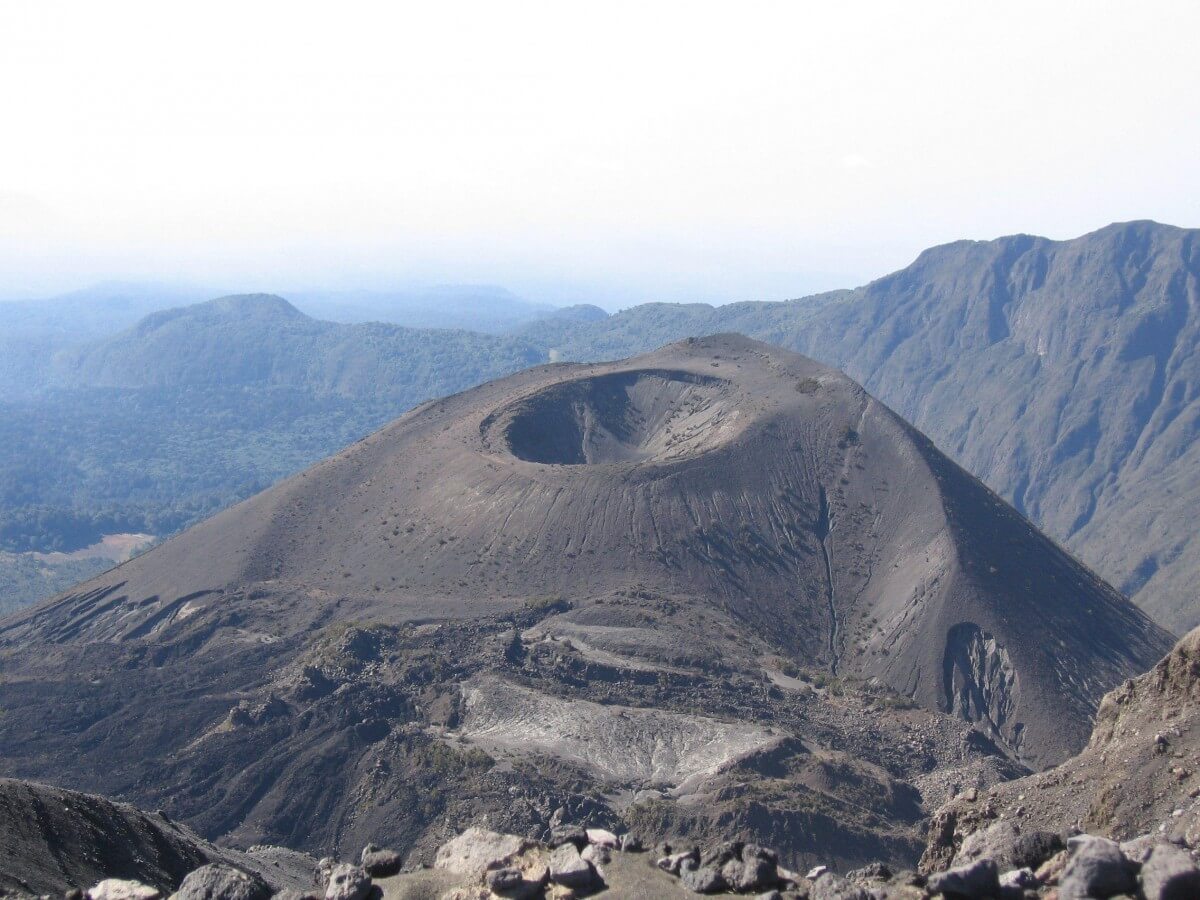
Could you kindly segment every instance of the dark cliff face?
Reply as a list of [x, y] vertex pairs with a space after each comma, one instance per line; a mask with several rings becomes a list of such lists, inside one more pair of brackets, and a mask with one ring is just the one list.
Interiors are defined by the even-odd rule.
[[173, 892], [188, 873], [209, 862], [224, 862], [263, 876], [271, 886], [281, 887], [305, 884], [309, 877], [303, 857], [278, 850], [257, 857], [214, 846], [160, 813], [149, 813], [101, 797], [35, 783], [0, 778], [0, 888], [27, 895], [53, 894], [90, 886], [105, 878], [132, 879], [152, 886], [165, 893]]
[[[558, 811], [595, 812], [654, 830], [706, 827], [696, 817], [727, 815], [752, 835], [774, 827], [770, 809], [791, 810], [790, 845], [769, 834], [794, 859], [908, 859], [923, 809], [957, 782], [1011, 774], [1012, 759], [1040, 767], [1079, 749], [1103, 691], [1149, 665], [1170, 643], [1161, 630], [848, 378], [802, 357], [736, 336], [716, 336], [611, 365], [541, 367], [420, 407], [364, 441], [99, 578], [3, 623], [0, 752], [12, 773], [35, 777], [72, 758], [76, 783], [168, 807], [203, 831], [320, 849], [377, 837], [416, 850], [436, 840], [438, 823], [488, 812], [519, 830], [540, 827]], [[831, 828], [830, 848], [810, 845]]]

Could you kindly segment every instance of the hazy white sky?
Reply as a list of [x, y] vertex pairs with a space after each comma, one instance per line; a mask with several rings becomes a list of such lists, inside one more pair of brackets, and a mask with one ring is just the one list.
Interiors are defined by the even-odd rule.
[[375, 288], [406, 282], [494, 282], [536, 298], [625, 304], [642, 299], [774, 299], [860, 283], [903, 265], [927, 244], [1023, 231], [1065, 238], [1132, 217], [1200, 226], [1200, 2], [1120, 2], [906, 2], [547, 3], [60, 2], [0, 2], [0, 296], [38, 295], [108, 278], [188, 280], [232, 289]]

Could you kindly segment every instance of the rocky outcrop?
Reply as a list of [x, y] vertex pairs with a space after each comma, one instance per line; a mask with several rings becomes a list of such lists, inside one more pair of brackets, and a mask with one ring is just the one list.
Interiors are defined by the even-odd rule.
[[188, 874], [170, 900], [267, 900], [273, 892], [270, 886], [261, 878], [226, 864], [214, 863], [200, 868]]
[[1055, 890], [1059, 899], [1124, 895], [1154, 898], [1198, 896], [1200, 847], [1200, 631], [1189, 632], [1151, 671], [1118, 687], [1102, 700], [1091, 740], [1084, 751], [1057, 768], [979, 790], [968, 790], [941, 808], [934, 817], [922, 865], [933, 887], [949, 876], [935, 873], [958, 872], [987, 860], [1000, 874], [1000, 880], [1045, 894]]
[[[263, 847], [254, 852], [240, 852], [215, 846], [160, 812], [152, 814], [96, 796], [13, 779], [0, 779], [0, 889], [36, 894], [57, 893], [90, 885], [110, 900], [131, 889], [126, 882], [166, 896], [177, 888], [190, 872], [228, 872], [232, 868], [250, 874], [256, 884], [285, 887], [302, 882], [307, 864], [300, 854]], [[249, 897], [230, 900], [257, 900]]]

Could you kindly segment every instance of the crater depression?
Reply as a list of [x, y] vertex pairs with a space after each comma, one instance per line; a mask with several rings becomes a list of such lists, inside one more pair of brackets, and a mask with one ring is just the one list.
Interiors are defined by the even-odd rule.
[[571, 465], [597, 465], [675, 459], [704, 452], [728, 440], [734, 434], [739, 417], [735, 392], [727, 381], [682, 371], [647, 369], [570, 380], [542, 389], [499, 414], [497, 425], [510, 452], [519, 459], [546, 464]]

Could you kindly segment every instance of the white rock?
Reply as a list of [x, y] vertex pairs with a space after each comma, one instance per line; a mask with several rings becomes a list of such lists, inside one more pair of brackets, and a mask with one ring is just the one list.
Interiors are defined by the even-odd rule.
[[86, 891], [88, 900], [159, 900], [162, 896], [161, 892], [157, 889], [133, 880], [113, 879], [105, 879]]
[[617, 836], [613, 832], [603, 829], [587, 829], [586, 833], [589, 843], [592, 844], [610, 848], [617, 849], [619, 844]]
[[810, 881], [814, 881], [829, 871], [827, 866], [823, 865], [819, 865], [812, 868], [806, 873], [805, 878]]
[[517, 836], [498, 833], [477, 827], [471, 827], [438, 849], [433, 867], [480, 879], [486, 870], [502, 866], [507, 860], [518, 855], [530, 846], [530, 842]]

